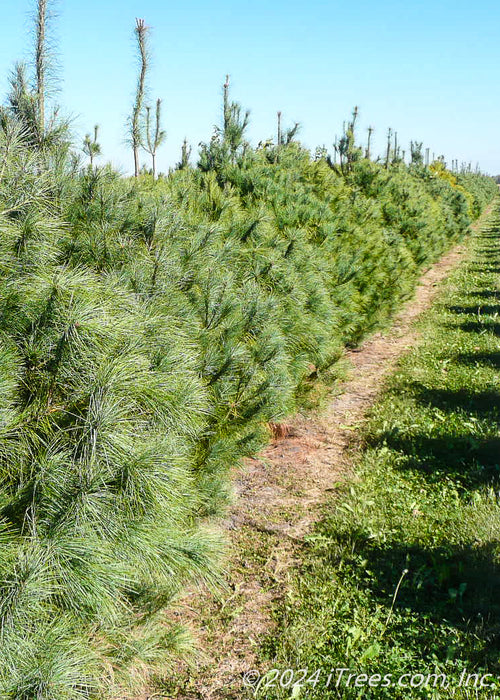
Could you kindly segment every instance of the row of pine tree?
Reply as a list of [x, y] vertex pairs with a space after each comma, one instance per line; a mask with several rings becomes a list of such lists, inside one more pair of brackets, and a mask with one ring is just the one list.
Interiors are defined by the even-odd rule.
[[[498, 190], [493, 180], [467, 168], [448, 170], [442, 159], [426, 165], [421, 143], [412, 143], [410, 164], [406, 164], [392, 139], [385, 158], [371, 160], [370, 148], [358, 147], [355, 136], [356, 111], [331, 155], [322, 148], [313, 155], [296, 141], [296, 128], [279, 130], [278, 140], [252, 147], [245, 136], [249, 115], [230, 99], [228, 79], [224, 86], [223, 122], [200, 150], [198, 165], [191, 167], [186, 143], [179, 168], [158, 179], [155, 172], [130, 179], [94, 162], [99, 153], [97, 129], [83, 144], [91, 163], [83, 166], [58, 110], [50, 110], [47, 98], [47, 0], [39, 0], [33, 74], [17, 65], [0, 117], [0, 596], [0, 700], [59, 700], [125, 697], [145, 684], [152, 668], [166, 674], [170, 662], [190, 647], [187, 635], [169, 613], [172, 602], [187, 585], [215, 584], [222, 545], [212, 519], [223, 511], [229, 495], [228, 470], [245, 456], [254, 454], [269, 437], [268, 426], [307, 405], [312, 387], [333, 382], [342, 350], [382, 325], [412, 292], [421, 271], [463, 235]], [[129, 132], [137, 166], [139, 148], [145, 144], [153, 158], [163, 138], [159, 101], [155, 113], [144, 105], [140, 79]], [[145, 36], [145, 23], [136, 24], [139, 47]]]

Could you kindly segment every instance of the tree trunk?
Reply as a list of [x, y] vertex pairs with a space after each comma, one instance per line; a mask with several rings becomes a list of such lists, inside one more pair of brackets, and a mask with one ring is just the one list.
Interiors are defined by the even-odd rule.
[[139, 147], [138, 143], [134, 143], [133, 147], [134, 155], [135, 176], [136, 177], [140, 176], [139, 175], [139, 168], [140, 170], [139, 161]]

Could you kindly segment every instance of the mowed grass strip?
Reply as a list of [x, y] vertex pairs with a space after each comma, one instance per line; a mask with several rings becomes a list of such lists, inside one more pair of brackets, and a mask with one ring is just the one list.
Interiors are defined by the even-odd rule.
[[[471, 241], [472, 255], [451, 277], [439, 299], [421, 322], [422, 342], [403, 359], [374, 408], [355, 454], [356, 476], [327, 507], [324, 519], [304, 546], [300, 568], [283, 605], [276, 612], [278, 626], [262, 651], [262, 668], [280, 669], [261, 681], [256, 697], [277, 698], [500, 698], [500, 210], [498, 205]], [[341, 667], [356, 675], [347, 682], [347, 672], [339, 673]], [[295, 668], [295, 675], [281, 673]]]

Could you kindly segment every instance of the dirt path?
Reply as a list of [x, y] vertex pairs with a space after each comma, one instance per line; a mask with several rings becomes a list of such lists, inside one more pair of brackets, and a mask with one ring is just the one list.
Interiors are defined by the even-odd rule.
[[249, 460], [232, 475], [237, 498], [224, 523], [230, 541], [228, 591], [218, 599], [203, 592], [193, 593], [182, 600], [177, 614], [184, 623], [187, 617], [204, 653], [195, 670], [179, 669], [178, 686], [168, 694], [158, 696], [185, 700], [240, 699], [248, 696], [241, 683], [242, 674], [258, 666], [257, 657], [258, 644], [273, 628], [271, 613], [273, 601], [285, 594], [287, 583], [305, 536], [320, 517], [325, 497], [350, 472], [346, 452], [354, 430], [362, 421], [380, 389], [384, 379], [394, 368], [397, 361], [417, 340], [417, 332], [413, 326], [415, 320], [432, 302], [440, 283], [463, 258], [465, 249], [458, 245], [424, 274], [414, 296], [396, 317], [389, 331], [374, 335], [358, 349], [345, 352], [351, 368], [348, 379], [340, 386], [340, 392], [319, 415], [298, 416], [289, 423], [288, 437], [276, 440], [255, 459]]

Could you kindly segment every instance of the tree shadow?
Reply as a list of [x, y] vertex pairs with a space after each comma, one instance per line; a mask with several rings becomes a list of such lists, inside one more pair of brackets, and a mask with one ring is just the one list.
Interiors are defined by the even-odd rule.
[[[480, 258], [484, 257], [488, 260], [491, 258], [499, 259], [498, 258], [500, 255], [500, 248], [485, 247], [477, 250], [477, 256]], [[482, 261], [480, 260], [476, 260], [476, 264]]]
[[459, 305], [451, 305], [446, 307], [447, 310], [453, 313], [459, 314], [482, 315], [494, 315], [500, 313], [500, 304], [496, 305], [488, 304], [480, 305], [465, 306]]
[[500, 392], [492, 390], [486, 391], [476, 392], [469, 389], [458, 389], [458, 390], [439, 388], [431, 388], [417, 382], [413, 382], [411, 386], [414, 394], [420, 403], [430, 406], [436, 406], [443, 410], [452, 411], [460, 410], [478, 417], [489, 417], [496, 421], [499, 417], [500, 413]]
[[479, 440], [472, 436], [460, 436], [446, 435], [438, 437], [429, 437], [425, 435], [411, 435], [405, 436], [395, 431], [386, 431], [380, 437], [383, 444], [407, 458], [400, 468], [408, 470], [414, 470], [425, 475], [429, 482], [440, 482], [445, 477], [451, 476], [464, 490], [474, 490], [486, 484], [496, 484], [500, 479], [500, 438], [491, 438]]
[[488, 289], [489, 290], [473, 290], [468, 292], [468, 296], [477, 297], [487, 299], [491, 299], [500, 300], [500, 290], [497, 291]]
[[486, 267], [484, 265], [488, 263], [475, 263], [470, 266], [472, 270], [476, 272], [497, 274], [500, 273], [500, 266], [496, 266]]
[[[401, 469], [414, 470], [425, 475], [429, 482], [440, 482], [444, 476], [451, 476], [463, 489], [474, 490], [485, 484], [497, 483], [500, 479], [500, 438], [496, 435], [480, 437], [476, 434], [456, 434], [450, 433], [433, 436], [415, 433], [411, 430], [404, 432], [396, 426], [382, 432], [372, 440], [368, 439], [366, 443], [373, 447], [387, 446], [407, 458], [401, 462]], [[464, 414], [464, 422], [470, 417], [489, 420], [493, 431], [500, 423], [500, 393], [495, 391], [475, 392], [466, 389], [460, 390], [432, 389], [415, 382], [408, 387], [408, 392], [412, 394], [417, 402], [428, 407], [435, 407], [450, 414], [460, 412]]]
[[[468, 662], [500, 668], [500, 575], [499, 544], [495, 542], [481, 545], [474, 543], [427, 546], [395, 541], [379, 543], [368, 534], [354, 528], [352, 532], [332, 534], [342, 550], [342, 558], [348, 567], [359, 569], [359, 578], [365, 582], [375, 603], [390, 610], [399, 580], [401, 581], [394, 605], [394, 613], [404, 613], [399, 621], [394, 619], [392, 624], [407, 624], [404, 612], [419, 615], [422, 635], [433, 634], [433, 624], [456, 628], [467, 635], [467, 649], [461, 650]], [[442, 653], [447, 653], [450, 640], [443, 639]]]
[[480, 334], [487, 333], [495, 336], [496, 337], [500, 337], [500, 322], [488, 321], [480, 322], [482, 321], [468, 321], [455, 326], [464, 332], [471, 333], [475, 333]]
[[500, 370], [500, 352], [493, 352], [491, 353], [483, 352], [477, 353], [463, 353], [457, 354], [454, 358], [454, 362], [461, 363], [459, 364], [474, 366], [480, 365], [489, 366]]

